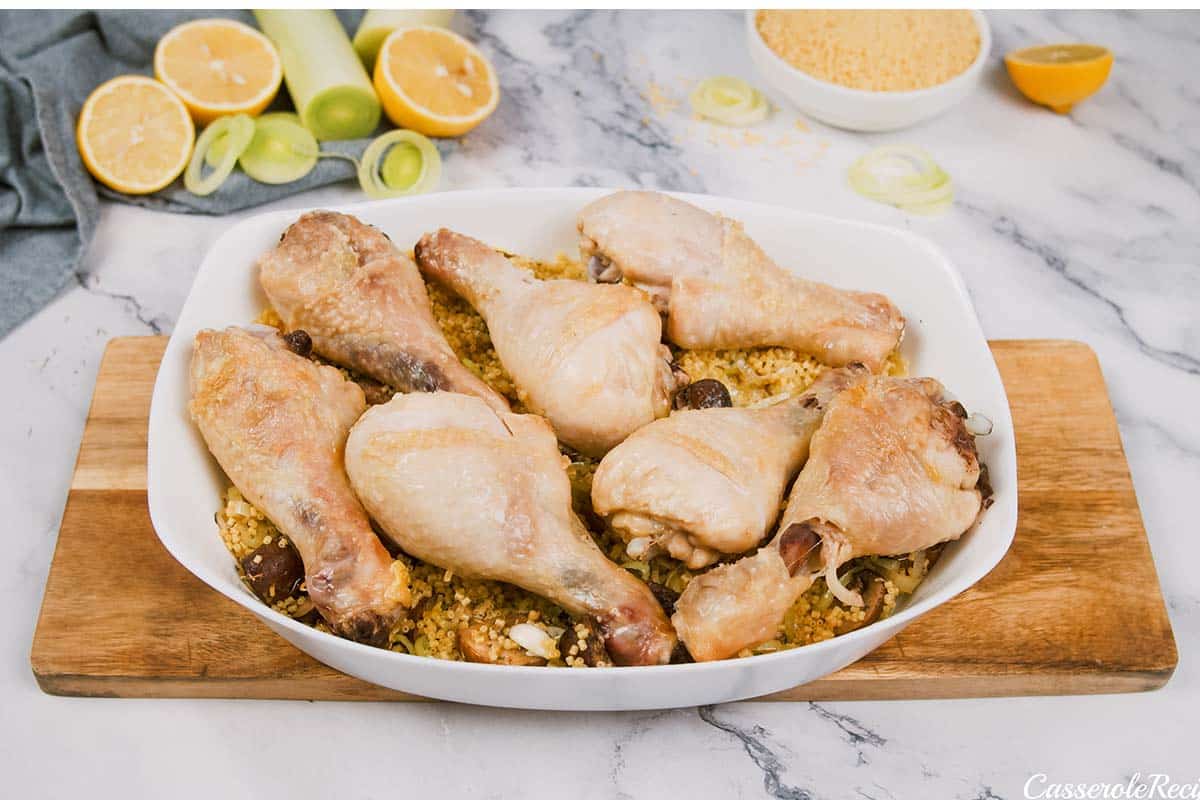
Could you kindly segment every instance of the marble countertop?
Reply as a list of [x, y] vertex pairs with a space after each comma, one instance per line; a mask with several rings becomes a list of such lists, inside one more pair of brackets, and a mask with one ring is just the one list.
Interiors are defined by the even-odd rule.
[[[493, 120], [445, 150], [445, 187], [612, 185], [708, 192], [905, 227], [933, 239], [959, 265], [989, 338], [1065, 337], [1085, 341], [1099, 354], [1118, 418], [1181, 655], [1177, 673], [1164, 690], [1138, 695], [913, 702], [755, 703], [651, 713], [575, 714], [524, 713], [449, 705], [69, 699], [42, 695], [29, 672], [28, 651], [69, 479], [101, 353], [111, 336], [169, 333], [202, 254], [235, 219], [173, 216], [109, 204], [76, 285], [0, 343], [0, 372], [9, 376], [0, 398], [0, 506], [11, 557], [0, 565], [0, 708], [0, 768], [12, 797], [93, 796], [251, 797], [269, 772], [274, 796], [404, 796], [420, 785], [424, 796], [869, 798], [1019, 798], [1057, 783], [1149, 781], [1158, 772], [1183, 785], [1200, 779], [1194, 732], [1200, 708], [1200, 588], [1190, 565], [1200, 561], [1196, 518], [1182, 500], [1200, 484], [1200, 96], [1200, 14], [1034, 13], [989, 13], [997, 41], [981, 90], [944, 118], [896, 135], [858, 135], [826, 128], [785, 108], [754, 133], [713, 129], [688, 117], [684, 101], [688, 83], [719, 72], [753, 77], [736, 13], [507, 13], [467, 15], [457, 23], [493, 55], [505, 97]], [[1026, 43], [1090, 40], [1112, 46], [1118, 59], [1108, 86], [1067, 118], [1030, 106], [1009, 85], [997, 55]], [[854, 196], [844, 185], [844, 168], [871, 145], [898, 141], [922, 144], [954, 175], [959, 194], [955, 209], [936, 219], [914, 218]], [[339, 186], [292, 199], [285, 207], [355, 200], [358, 192]], [[1098, 553], [1120, 579], [1121, 553]]]

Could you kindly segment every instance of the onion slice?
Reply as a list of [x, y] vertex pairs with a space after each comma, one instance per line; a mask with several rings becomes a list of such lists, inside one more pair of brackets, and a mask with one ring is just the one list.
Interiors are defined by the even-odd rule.
[[689, 102], [694, 112], [701, 116], [726, 125], [737, 126], [752, 125], [765, 119], [770, 110], [770, 104], [761, 92], [742, 79], [729, 76], [718, 76], [701, 81], [689, 94]]
[[425, 136], [410, 130], [394, 130], [379, 136], [369, 144], [364, 152], [358, 168], [358, 179], [365, 193], [372, 198], [379, 199], [429, 192], [440, 182], [441, 158], [436, 146]]
[[842, 582], [838, 575], [838, 565], [844, 561], [843, 555], [847, 555], [850, 548], [848, 544], [840, 539], [836, 540], [827, 535], [822, 541], [823, 576], [832, 595], [845, 605], [852, 607], [858, 607], [864, 605], [861, 594], [848, 588]]
[[986, 436], [991, 434], [993, 429], [993, 423], [991, 419], [980, 413], [976, 412], [972, 412], [967, 418], [964, 424], [969, 433], [975, 436]]
[[548, 632], [540, 627], [529, 623], [520, 623], [511, 627], [507, 637], [524, 649], [528, 654], [547, 659], [555, 658], [558, 654], [555, 642]]
[[[188, 191], [198, 196], [206, 196], [217, 190], [230, 175], [240, 155], [249, 145], [254, 135], [255, 125], [252, 118], [244, 114], [220, 117], [206, 128], [198, 138], [190, 161], [184, 175], [184, 185]], [[201, 176], [206, 164], [208, 151], [218, 139], [224, 141], [223, 154], [207, 176]]]
[[952, 205], [954, 197], [953, 183], [949, 175], [922, 148], [895, 145], [877, 148], [856, 161], [848, 170], [848, 180], [853, 189], [866, 198], [895, 206], [909, 213], [927, 215], [940, 213]]

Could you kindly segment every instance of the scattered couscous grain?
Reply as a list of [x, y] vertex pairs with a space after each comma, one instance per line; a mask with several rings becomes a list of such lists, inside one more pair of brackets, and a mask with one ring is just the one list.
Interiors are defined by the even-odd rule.
[[[397, 570], [406, 571], [414, 609], [392, 634], [390, 646], [394, 651], [451, 660], [464, 660], [464, 646], [471, 650], [471, 659], [514, 664], [546, 663], [551, 666], [580, 667], [608, 663], [597, 651], [587, 624], [573, 619], [553, 602], [514, 586], [494, 581], [470, 579], [399, 553]], [[728, 387], [735, 407], [777, 402], [804, 391], [824, 368], [812, 358], [781, 347], [736, 350], [704, 351], [673, 350], [675, 357], [692, 379], [715, 378]], [[525, 411], [520, 395], [495, 353], [484, 321], [470, 305], [439, 284], [430, 281], [428, 288], [433, 312], [451, 346], [465, 365], [514, 403], [514, 410]], [[624, 542], [606, 528], [591, 506], [591, 482], [599, 461], [564, 449], [574, 508], [603, 552], [612, 560], [643, 580], [678, 594], [697, 573], [665, 555], [642, 561], [627, 556]], [[863, 610], [841, 606], [819, 578], [787, 614], [776, 638], [739, 654], [745, 656], [791, 648], [834, 637], [841, 626], [862, 620]], [[222, 541], [238, 563], [265, 542], [285, 539], [275, 526], [234, 487], [228, 487], [216, 519]], [[570, 630], [570, 645], [550, 659], [532, 659], [506, 634], [517, 624], [534, 625], [555, 638]], [[563, 256], [546, 263], [510, 255], [514, 263], [545, 279], [585, 279], [583, 264]], [[277, 611], [328, 631], [304, 592], [272, 605]], [[890, 579], [886, 582], [884, 615], [894, 610], [900, 593]], [[284, 330], [283, 323], [274, 311], [267, 308], [256, 321]], [[888, 373], [903, 374], [906, 366], [897, 354], [888, 363]], [[350, 379], [358, 377], [343, 369]]]
[[660, 115], [671, 114], [681, 106], [681, 100], [672, 94], [669, 88], [652, 81], [642, 90], [642, 95], [656, 113]]
[[970, 11], [961, 10], [760, 10], [756, 15], [757, 30], [769, 48], [794, 67], [819, 79], [850, 88], [874, 91], [909, 91], [927, 88], [946, 82], [965, 71], [977, 58], [981, 45], [980, 31]]

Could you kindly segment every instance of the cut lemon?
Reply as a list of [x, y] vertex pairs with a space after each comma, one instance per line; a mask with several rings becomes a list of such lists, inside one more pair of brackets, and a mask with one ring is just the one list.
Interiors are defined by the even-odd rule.
[[1084, 44], [1059, 44], [1032, 47], [1014, 51], [1006, 55], [1005, 62], [1009, 75], [1019, 90], [1033, 102], [1047, 106], [1061, 114], [1067, 114], [1074, 105], [1095, 93], [1106, 81], [1113, 63], [1113, 53], [1104, 47]]
[[112, 79], [95, 89], [83, 105], [76, 129], [77, 144], [84, 165], [97, 180], [114, 190], [129, 194], [148, 194], [166, 187], [186, 168], [195, 141], [195, 128], [186, 108], [179, 98], [161, 83], [148, 77], [129, 75]]
[[493, 67], [474, 45], [451, 31], [430, 26], [417, 26], [395, 30], [383, 41], [374, 71], [374, 85], [387, 115], [398, 127], [410, 129], [429, 136], [458, 136], [476, 127], [494, 111], [499, 99], [499, 84]]
[[155, 50], [154, 67], [156, 76], [181, 98], [198, 124], [205, 125], [222, 116], [241, 113], [256, 115], [265, 109], [277, 94], [283, 74], [280, 58], [273, 44], [262, 34], [247, 25], [233, 20], [216, 18], [196, 20], [178, 25], [161, 38]]

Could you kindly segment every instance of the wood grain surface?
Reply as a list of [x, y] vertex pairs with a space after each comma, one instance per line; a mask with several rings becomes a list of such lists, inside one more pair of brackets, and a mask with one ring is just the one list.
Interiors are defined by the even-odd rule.
[[[1013, 548], [991, 574], [961, 596], [921, 618], [868, 657], [829, 677], [769, 697], [776, 700], [895, 699], [1121, 692], [1155, 689], [1170, 679], [1178, 657], [1113, 413], [1096, 356], [1085, 344], [1063, 341], [1016, 340], [991, 343], [1010, 398], [1017, 440], [1020, 518]], [[49, 576], [31, 654], [32, 668], [42, 689], [51, 694], [126, 697], [205, 697], [334, 700], [410, 700], [419, 698], [376, 687], [325, 667], [269, 631], [255, 617], [201, 583], [170, 557], [153, 533], [146, 506], [146, 432], [151, 389], [166, 340], [163, 336], [113, 339], [103, 359]]]

